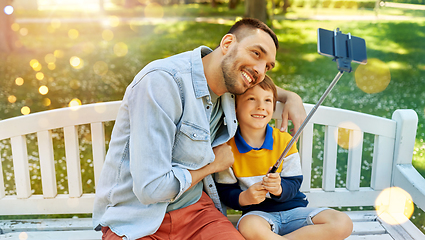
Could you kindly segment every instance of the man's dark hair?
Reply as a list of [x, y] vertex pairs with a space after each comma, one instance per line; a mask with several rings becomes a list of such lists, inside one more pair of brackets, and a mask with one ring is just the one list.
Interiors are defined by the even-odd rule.
[[248, 28], [253, 30], [257, 29], [260, 29], [269, 34], [273, 40], [276, 48], [278, 50], [279, 46], [278, 40], [276, 35], [266, 24], [261, 21], [257, 19], [251, 18], [243, 18], [235, 23], [230, 29], [227, 34], [234, 34], [236, 37], [237, 41], [240, 41], [249, 34], [249, 30], [248, 32], [244, 31], [239, 31], [246, 28]]

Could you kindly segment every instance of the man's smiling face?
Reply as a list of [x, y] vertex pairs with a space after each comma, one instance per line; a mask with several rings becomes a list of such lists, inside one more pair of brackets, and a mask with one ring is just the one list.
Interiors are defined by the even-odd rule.
[[251, 30], [253, 34], [245, 37], [240, 41], [236, 40], [230, 46], [229, 50], [225, 56], [221, 65], [224, 81], [228, 92], [235, 94], [242, 94], [249, 88], [254, 86], [263, 80], [267, 71], [273, 68], [275, 64], [276, 48], [272, 38], [265, 32], [259, 29]]

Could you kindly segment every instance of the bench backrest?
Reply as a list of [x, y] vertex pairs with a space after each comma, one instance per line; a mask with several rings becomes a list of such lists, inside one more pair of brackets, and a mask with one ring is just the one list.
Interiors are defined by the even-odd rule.
[[[89, 124], [91, 137], [88, 137], [92, 152], [92, 162], [91, 166], [95, 185], [102, 168], [107, 146], [105, 139], [109, 138], [110, 132], [105, 134], [104, 122], [115, 121], [120, 102], [99, 103], [70, 108], [64, 108], [17, 117], [0, 121], [0, 152], [1, 159], [7, 158], [7, 145], [10, 144], [13, 172], [8, 172], [0, 166], [0, 215], [82, 213], [92, 213], [94, 193], [83, 191], [85, 169], [81, 169], [81, 159], [88, 156], [81, 156], [81, 146], [78, 126]], [[304, 179], [301, 190], [308, 195], [311, 206], [374, 206], [374, 200], [382, 190], [391, 186], [392, 169], [395, 157], [401, 154], [412, 156], [416, 126], [406, 126], [404, 132], [396, 131], [403, 123], [403, 117], [398, 117], [394, 120], [374, 116], [351, 111], [321, 106], [305, 128], [298, 143], [301, 157]], [[52, 139], [55, 129], [63, 129], [64, 157], [66, 164], [66, 176], [58, 173], [56, 152]], [[34, 167], [29, 164], [30, 160], [39, 162], [42, 189], [35, 194], [31, 186], [31, 179], [35, 176], [29, 172]], [[36, 134], [37, 153], [28, 154], [27, 139], [28, 134]], [[58, 193], [58, 183], [64, 180], [59, 178], [67, 178], [67, 193]], [[278, 103], [274, 117], [278, 125], [283, 104]], [[15, 186], [13, 191], [8, 192], [4, 179], [11, 179]], [[396, 139], [413, 130], [413, 144], [410, 135], [401, 143]], [[397, 116], [412, 114], [412, 110], [396, 110]], [[371, 153], [369, 162], [364, 160], [365, 145]], [[361, 172], [366, 168], [366, 178], [371, 178], [368, 184], [361, 183], [364, 177]], [[341, 129], [347, 129], [349, 141], [345, 141]], [[312, 105], [305, 103], [306, 112], [311, 111]], [[322, 125], [323, 133], [316, 127]], [[317, 184], [317, 178], [323, 180]]]

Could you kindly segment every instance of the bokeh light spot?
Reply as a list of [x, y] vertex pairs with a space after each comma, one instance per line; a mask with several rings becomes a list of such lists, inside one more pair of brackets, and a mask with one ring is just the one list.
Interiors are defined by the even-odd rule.
[[93, 65], [93, 69], [95, 73], [96, 74], [102, 76], [106, 74], [108, 71], [108, 67], [107, 63], [106, 63], [102, 61], [98, 61]]
[[44, 79], [44, 74], [42, 72], [38, 72], [37, 74], [36, 72], [36, 79], [40, 80], [40, 81]]
[[[357, 125], [352, 122], [343, 122], [338, 125], [338, 129], [334, 134], [335, 139], [336, 139], [339, 146], [344, 149], [348, 149], [350, 148], [350, 136], [352, 132], [352, 130], [360, 131], [360, 129]], [[351, 139], [353, 142], [351, 143], [351, 147], [354, 148], [360, 144], [362, 138], [354, 137], [354, 134]]]
[[70, 29], [68, 32], [68, 35], [70, 39], [74, 39], [78, 38], [79, 34], [78, 30], [74, 29]]
[[45, 59], [44, 57], [46, 63], [48, 64], [50, 63], [54, 63], [56, 62], [56, 58], [54, 54], [50, 53], [48, 54], [46, 54]]
[[64, 52], [61, 50], [55, 50], [54, 52], [54, 56], [57, 58], [63, 58], [64, 56]]
[[55, 29], [59, 28], [61, 25], [61, 21], [58, 19], [53, 19], [51, 22], [51, 26]]
[[11, 29], [16, 32], [19, 31], [20, 27], [18, 23], [14, 23], [11, 25]]
[[21, 108], [21, 113], [24, 115], [28, 115], [30, 112], [30, 108], [27, 106], [25, 106]]
[[19, 235], [19, 240], [27, 240], [28, 238], [28, 234], [25, 232], [21, 232]]
[[116, 16], [112, 16], [110, 17], [109, 18], [109, 25], [112, 27], [117, 27], [119, 25], [120, 21], [120, 19]]
[[51, 104], [51, 100], [48, 98], [44, 98], [42, 102], [44, 106], [50, 106]]
[[[32, 59], [29, 64], [30, 64], [31, 67], [36, 71], [42, 70], [41, 69], [41, 65], [37, 59]], [[40, 70], [37, 70], [38, 69]]]
[[102, 38], [106, 41], [110, 41], [114, 38], [114, 34], [111, 30], [107, 29], [106, 29], [102, 31]]
[[126, 44], [122, 42], [119, 42], [114, 45], [114, 53], [119, 57], [125, 56], [128, 52], [128, 48]]
[[106, 106], [101, 104], [96, 104], [95, 107], [95, 111], [98, 113], [102, 113], [106, 111]]
[[70, 58], [70, 62], [71, 66], [75, 68], [75, 69], [79, 69], [83, 67], [84, 63], [82, 59], [76, 56], [74, 56]]
[[77, 98], [72, 99], [69, 103], [69, 107], [76, 108], [77, 108], [82, 105], [81, 101]]
[[56, 68], [56, 64], [54, 63], [48, 63], [48, 66], [47, 66], [49, 70], [54, 70]]
[[355, 72], [356, 85], [363, 91], [370, 94], [377, 93], [384, 91], [390, 83], [391, 77], [389, 67], [385, 63], [378, 59], [373, 58], [368, 60], [368, 63], [365, 65], [359, 65]]
[[40, 91], [38, 92], [42, 95], [46, 95], [47, 94], [49, 90], [47, 86], [43, 85], [44, 86], [40, 86], [38, 91]]
[[8, 102], [11, 103], [15, 103], [17, 100], [16, 96], [12, 95], [8, 96]]
[[24, 79], [20, 77], [19, 77], [15, 79], [15, 84], [19, 86], [22, 86], [24, 83]]
[[10, 15], [14, 12], [14, 8], [12, 6], [8, 5], [4, 7], [4, 13], [8, 15]]
[[150, 3], [144, 8], [145, 17], [150, 18], [162, 18], [164, 14], [164, 12], [163, 8], [160, 4], [156, 3]]
[[79, 88], [81, 84], [79, 80], [74, 79], [70, 81], [69, 86], [73, 89], [75, 90]]
[[402, 189], [398, 187], [392, 187], [386, 189], [382, 191], [378, 197], [375, 202], [375, 207], [377, 214], [382, 220], [391, 225], [395, 225], [400, 224], [405, 222], [412, 216], [414, 209], [413, 201], [409, 193]]
[[28, 34], [28, 29], [26, 28], [21, 28], [19, 31], [19, 33], [23, 36], [29, 35]]

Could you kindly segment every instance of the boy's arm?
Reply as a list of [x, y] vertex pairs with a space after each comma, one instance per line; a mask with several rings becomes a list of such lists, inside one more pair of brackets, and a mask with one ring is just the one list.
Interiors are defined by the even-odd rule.
[[216, 186], [219, 194], [220, 200], [227, 206], [235, 210], [239, 210], [244, 211], [249, 210], [250, 206], [246, 206], [242, 207], [239, 203], [239, 197], [242, 192], [243, 192], [240, 187], [238, 183], [229, 184], [225, 184], [216, 182]]

